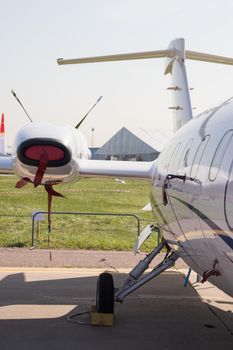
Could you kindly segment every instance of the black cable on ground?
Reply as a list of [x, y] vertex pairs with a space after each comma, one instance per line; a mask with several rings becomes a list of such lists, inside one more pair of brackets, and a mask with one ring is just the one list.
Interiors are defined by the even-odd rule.
[[81, 311], [73, 314], [67, 317], [67, 321], [70, 322], [75, 323], [81, 325], [90, 325], [90, 322], [88, 321], [82, 321], [74, 318], [85, 315], [90, 315], [91, 311], [90, 311], [87, 306], [85, 311]]

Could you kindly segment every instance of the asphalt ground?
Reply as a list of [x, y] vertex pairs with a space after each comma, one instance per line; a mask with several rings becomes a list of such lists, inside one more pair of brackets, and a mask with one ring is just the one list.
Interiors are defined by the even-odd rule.
[[[58, 250], [34, 249], [32, 250], [24, 248], [0, 248], [0, 266], [5, 267], [64, 267], [99, 268], [107, 268], [112, 267], [119, 268], [129, 268], [135, 266], [139, 261], [145, 257], [145, 253], [140, 253], [136, 255], [130, 251], [125, 252], [119, 251], [102, 251], [80, 250]], [[161, 261], [165, 255], [165, 253], [161, 253], [152, 261], [154, 266]], [[184, 268], [188, 266], [180, 259], [176, 262], [179, 268]]]
[[[208, 305], [202, 301], [194, 288], [190, 285], [183, 289], [184, 276], [175, 270], [170, 270], [150, 282], [127, 298], [124, 303], [115, 305], [114, 327], [89, 326], [89, 314], [75, 318], [76, 321], [83, 322], [88, 324], [80, 324], [68, 322], [67, 317], [75, 313], [90, 309], [95, 302], [95, 287], [98, 274], [104, 270], [100, 269], [79, 269], [1, 268], [0, 275], [0, 350], [17, 349], [54, 349], [58, 350], [63, 349], [153, 349], [212, 349], [231, 350], [233, 338], [231, 332], [221, 319], [221, 311], [216, 312], [215, 308], [211, 311]], [[126, 271], [122, 270], [114, 275], [115, 284], [119, 285], [126, 277]]]
[[[126, 278], [129, 267], [122, 268], [123, 263], [132, 267], [136, 260], [130, 261], [129, 255], [134, 259], [141, 259], [144, 255], [134, 257], [132, 253], [90, 252], [82, 252], [91, 267], [80, 268], [82, 254], [79, 254], [78, 268], [69, 266], [69, 268], [53, 267], [0, 267], [0, 350], [23, 349], [52, 349], [56, 350], [65, 349], [143, 349], [210, 349], [233, 350], [233, 344], [233, 299], [224, 294], [208, 283], [203, 284], [196, 283], [196, 276], [192, 273], [189, 285], [184, 289], [184, 278], [188, 271], [181, 261], [179, 269], [171, 269], [151, 281], [126, 298], [123, 304], [116, 304], [113, 327], [89, 326], [89, 314], [74, 318], [86, 324], [81, 324], [68, 322], [68, 317], [74, 313], [90, 310], [91, 306], [95, 304], [96, 282], [99, 274], [107, 268], [113, 272], [115, 286], [120, 286]], [[40, 251], [25, 251], [25, 258], [20, 257], [23, 250], [2, 249], [0, 255], [5, 254], [5, 265], [7, 252], [10, 257], [8, 261], [16, 265], [20, 259], [22, 264], [27, 264], [27, 254], [36, 261], [35, 254], [44, 253]], [[105, 265], [98, 268], [92, 266], [97, 262]], [[54, 265], [56, 254], [53, 250], [52, 255]], [[45, 255], [50, 256], [46, 250]], [[46, 263], [51, 263], [49, 258]], [[40, 263], [43, 266], [45, 260]], [[159, 256], [158, 261], [163, 257]]]

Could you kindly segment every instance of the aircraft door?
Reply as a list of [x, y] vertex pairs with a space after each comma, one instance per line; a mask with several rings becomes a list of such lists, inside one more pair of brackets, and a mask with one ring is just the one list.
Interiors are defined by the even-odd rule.
[[167, 192], [170, 204], [173, 210], [180, 228], [181, 234], [180, 239], [185, 242], [192, 237], [196, 237], [197, 233], [201, 231], [200, 226], [200, 222], [198, 218], [193, 211], [194, 206], [195, 207], [198, 200], [198, 194], [200, 193], [201, 187], [200, 181], [197, 179], [190, 180], [190, 175], [192, 167], [192, 161], [195, 157], [195, 153], [192, 147], [193, 145], [193, 141], [191, 138], [187, 143], [181, 155], [179, 160], [174, 160], [173, 164], [177, 164], [178, 169], [171, 165], [168, 172], [172, 177], [169, 181], [168, 179]]

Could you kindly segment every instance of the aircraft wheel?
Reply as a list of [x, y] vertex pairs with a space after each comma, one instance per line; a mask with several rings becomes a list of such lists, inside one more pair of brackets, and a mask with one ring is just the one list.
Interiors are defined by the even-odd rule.
[[114, 310], [114, 284], [112, 275], [108, 273], [104, 273], [100, 274], [97, 282], [96, 303], [96, 311], [99, 313], [108, 313], [113, 314]]

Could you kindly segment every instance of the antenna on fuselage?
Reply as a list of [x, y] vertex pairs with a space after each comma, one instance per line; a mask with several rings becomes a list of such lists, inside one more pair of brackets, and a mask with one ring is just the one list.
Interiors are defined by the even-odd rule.
[[84, 116], [81, 121], [77, 124], [75, 128], [78, 129], [89, 114], [94, 108], [102, 98], [104, 96], [100, 96], [95, 103], [91, 108]]
[[26, 110], [21, 102], [17, 96], [13, 89], [11, 91], [12, 94], [20, 105], [26, 114], [28, 118], [30, 121], [31, 122], [33, 122]]

